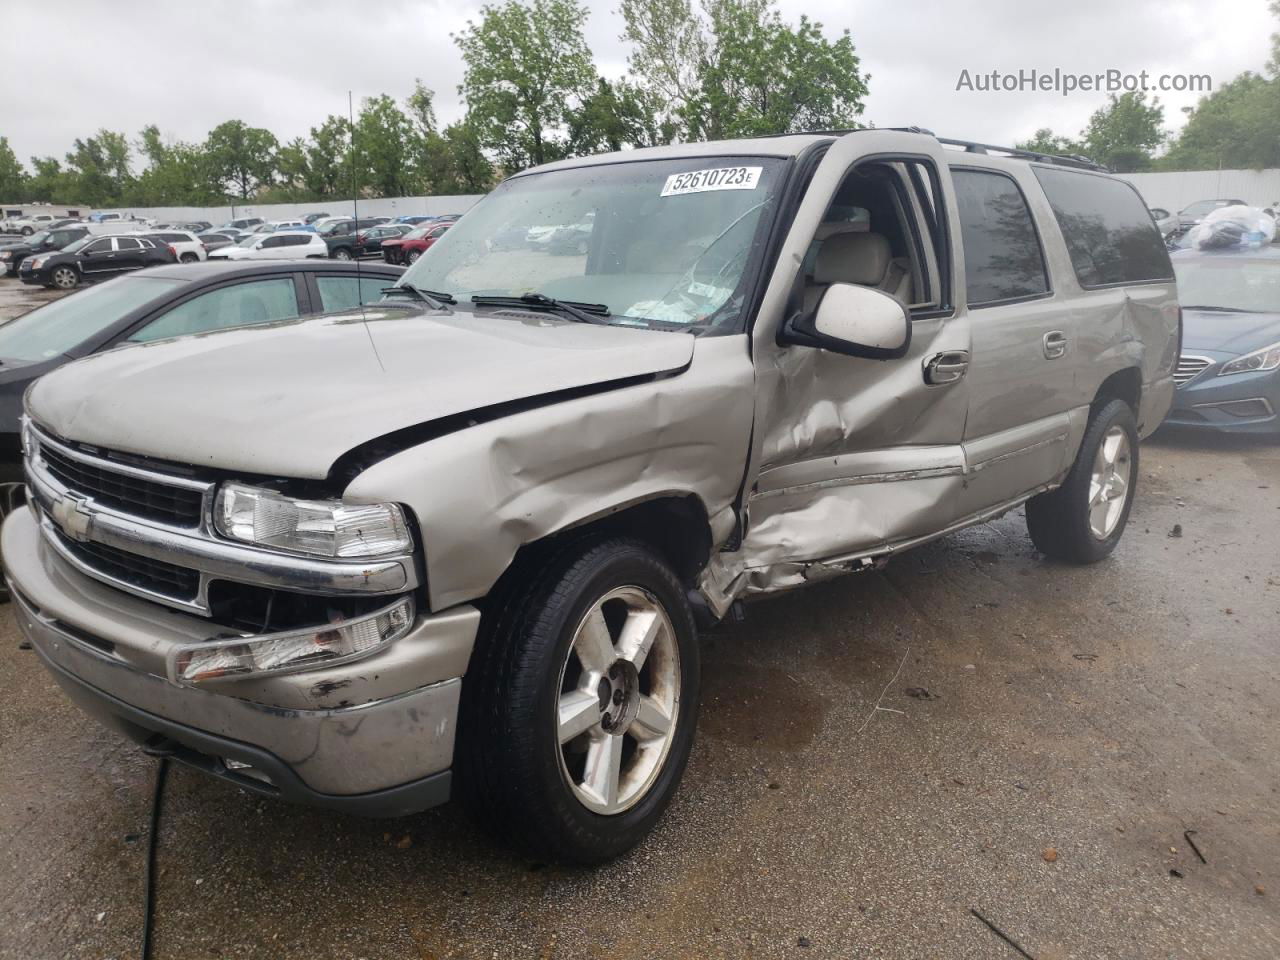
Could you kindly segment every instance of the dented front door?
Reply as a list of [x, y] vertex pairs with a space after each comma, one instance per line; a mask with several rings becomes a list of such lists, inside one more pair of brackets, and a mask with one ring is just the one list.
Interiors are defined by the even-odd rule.
[[846, 357], [814, 348], [778, 345], [775, 335], [787, 309], [786, 299], [810, 242], [844, 177], [857, 164], [901, 157], [933, 165], [939, 229], [948, 240], [939, 252], [952, 277], [960, 274], [953, 229], [956, 213], [943, 151], [932, 137], [888, 131], [861, 131], [837, 140], [817, 168], [785, 244], [753, 333], [757, 386], [753, 459], [745, 490], [745, 532], [740, 551], [720, 558], [715, 573], [724, 596], [792, 586], [859, 566], [863, 557], [944, 528], [955, 519], [954, 504], [963, 479], [962, 441], [968, 400], [964, 373], [971, 342], [967, 318], [950, 310], [915, 311], [909, 354], [899, 360], [879, 361]]

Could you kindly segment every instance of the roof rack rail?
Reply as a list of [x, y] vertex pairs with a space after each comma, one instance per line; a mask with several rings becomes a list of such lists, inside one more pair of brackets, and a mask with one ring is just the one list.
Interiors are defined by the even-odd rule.
[[1102, 172], [1110, 172], [1109, 168], [1086, 157], [1077, 155], [1063, 155], [1049, 154], [1009, 147], [1000, 146], [956, 139], [937, 137], [941, 144], [962, 147], [969, 153], [982, 154], [993, 152], [1020, 159], [1024, 159]]
[[918, 126], [876, 128], [868, 127], [853, 129], [821, 129], [766, 135], [766, 137], [799, 136], [840, 136], [860, 132], [877, 130], [921, 134], [933, 137], [941, 144], [962, 147], [969, 153], [980, 154], [996, 153], [1015, 158], [1107, 173], [1111, 172], [1109, 168], [1085, 156], [1050, 154], [951, 138], [938, 137], [932, 130]]

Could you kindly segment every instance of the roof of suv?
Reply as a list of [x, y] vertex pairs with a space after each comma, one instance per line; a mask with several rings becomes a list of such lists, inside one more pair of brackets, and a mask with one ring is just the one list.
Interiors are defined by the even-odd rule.
[[1077, 169], [1100, 173], [1110, 172], [1086, 158], [1033, 153], [1012, 148], [939, 137], [924, 129], [911, 127], [907, 128], [865, 128], [861, 130], [821, 131], [741, 139], [685, 143], [635, 149], [568, 159], [533, 167], [514, 175], [513, 178], [530, 173], [589, 166], [606, 163], [652, 159], [665, 159], [733, 155], [772, 157], [796, 157], [815, 144], [829, 142], [849, 134], [864, 132], [889, 131], [927, 137], [949, 147], [963, 147], [966, 162], [979, 158], [983, 161], [994, 161], [996, 166], [1006, 161], [1018, 163], [1037, 162], [1062, 165]]

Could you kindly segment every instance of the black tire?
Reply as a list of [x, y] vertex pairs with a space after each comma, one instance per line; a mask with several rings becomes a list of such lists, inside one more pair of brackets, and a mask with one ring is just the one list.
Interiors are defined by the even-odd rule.
[[[1080, 564], [1095, 563], [1107, 557], [1114, 549], [1123, 534], [1136, 492], [1139, 473], [1139, 441], [1133, 409], [1124, 401], [1112, 400], [1096, 411], [1091, 418], [1075, 461], [1063, 484], [1058, 489], [1032, 497], [1026, 504], [1026, 520], [1031, 539], [1040, 552], [1054, 559]], [[1099, 536], [1090, 526], [1091, 482], [1096, 458], [1104, 439], [1114, 429], [1122, 430], [1128, 441], [1128, 481], [1123, 492], [1124, 500], [1113, 529], [1104, 536]]]
[[72, 266], [66, 264], [55, 267], [49, 274], [51, 287], [62, 290], [70, 290], [75, 288], [81, 280], [79, 272]]
[[[25, 483], [21, 463], [0, 463], [0, 526], [12, 511], [25, 504]], [[7, 603], [12, 598], [4, 580], [0, 576], [0, 604]], [[0, 574], [3, 574], [3, 558], [0, 554]]]
[[184, 253], [179, 258], [180, 262], [186, 264], [197, 262], [199, 261], [198, 255], [193, 253]]
[[[463, 685], [457, 760], [461, 794], [470, 812], [496, 837], [541, 859], [587, 865], [605, 862], [629, 850], [651, 830], [675, 794], [691, 749], [696, 723], [700, 669], [695, 625], [684, 588], [670, 568], [644, 544], [629, 539], [581, 540], [527, 568], [529, 576], [500, 591], [489, 609]], [[565, 772], [555, 718], [574, 632], [596, 602], [619, 587], [641, 587], [668, 615], [678, 656], [679, 692], [670, 744], [651, 784], [628, 809], [607, 816], [591, 811], [575, 794]]]
[[421, 251], [413, 250], [407, 255], [407, 263], [411, 265], [415, 264], [421, 255]]
[[23, 227], [20, 232], [22, 236], [29, 236], [33, 235], [33, 228], [29, 227]]
[[338, 260], [349, 261], [353, 259], [353, 257], [349, 249], [345, 247], [338, 247], [332, 252], [331, 257]]

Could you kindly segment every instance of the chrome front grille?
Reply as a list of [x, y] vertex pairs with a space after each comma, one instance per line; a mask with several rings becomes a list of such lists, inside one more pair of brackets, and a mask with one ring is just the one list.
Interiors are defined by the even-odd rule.
[[177, 486], [154, 475], [150, 477], [137, 473], [121, 473], [107, 461], [80, 454], [45, 441], [41, 443], [41, 455], [49, 472], [70, 490], [125, 513], [179, 527], [198, 528], [201, 519], [206, 485], [193, 483], [186, 486]]
[[1205, 371], [1213, 362], [1211, 358], [1185, 354], [1180, 357], [1173, 375], [1175, 384], [1181, 386], [1191, 381]]
[[70, 554], [83, 565], [94, 570], [120, 584], [126, 584], [142, 591], [188, 603], [196, 602], [200, 589], [200, 576], [198, 571], [145, 557], [99, 543], [74, 541], [55, 529], [53, 534], [65, 552]]
[[79, 572], [124, 591], [191, 613], [216, 617], [210, 590], [221, 597], [241, 587], [253, 591], [285, 591], [293, 594], [354, 598], [402, 593], [421, 585], [418, 563], [412, 553], [375, 560], [341, 560], [293, 555], [227, 540], [214, 531], [210, 517], [217, 482], [183, 474], [183, 468], [154, 467], [142, 458], [69, 443], [25, 420], [23, 430], [28, 501], [41, 523], [44, 539], [53, 551]]

